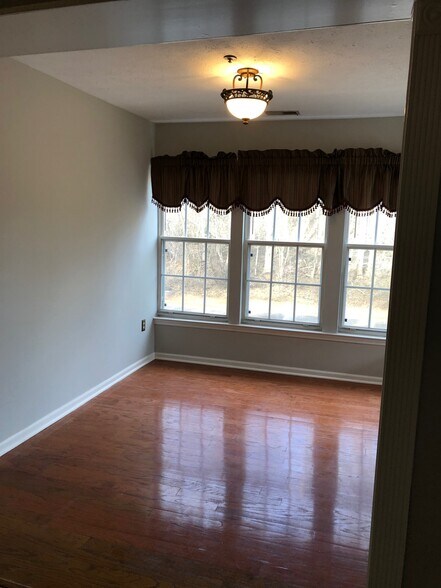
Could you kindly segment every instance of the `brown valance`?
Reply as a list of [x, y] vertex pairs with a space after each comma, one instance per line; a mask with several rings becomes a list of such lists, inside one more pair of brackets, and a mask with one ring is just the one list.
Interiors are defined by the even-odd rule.
[[320, 201], [326, 210], [333, 211], [338, 205], [338, 200], [340, 171], [335, 158], [319, 150], [312, 152], [305, 150], [270, 150], [266, 151], [238, 151], [238, 165], [240, 169], [240, 197], [241, 203], [246, 210], [261, 213], [270, 209], [275, 202], [279, 203], [285, 211], [298, 213], [313, 209]]
[[400, 154], [396, 154], [386, 150], [378, 149], [348, 149], [336, 153], [341, 162], [342, 176], [342, 182], [340, 200], [340, 206], [354, 209], [355, 212], [365, 212], [377, 209], [381, 209], [392, 214], [397, 211], [397, 202], [400, 165]]
[[183, 201], [191, 203], [196, 210], [200, 210], [209, 204], [221, 211], [230, 211], [234, 206], [237, 199], [238, 187], [238, 172], [237, 157], [235, 153], [219, 153], [214, 158], [200, 152], [184, 152], [177, 156], [162, 156], [152, 158], [151, 165], [152, 189], [154, 202], [166, 210], [179, 209]]
[[152, 159], [152, 182], [154, 202], [166, 210], [180, 209], [182, 202], [187, 202], [199, 211], [208, 205], [221, 212], [227, 212], [236, 206], [253, 215], [265, 214], [277, 203], [289, 214], [304, 214], [320, 205], [328, 216], [345, 208], [357, 214], [366, 214], [379, 209], [393, 214], [396, 210], [400, 155], [381, 149], [345, 149], [326, 154], [322, 151], [295, 150], [239, 151], [237, 155], [233, 153], [220, 153], [213, 158], [198, 152], [185, 152], [178, 156], [160, 156]]

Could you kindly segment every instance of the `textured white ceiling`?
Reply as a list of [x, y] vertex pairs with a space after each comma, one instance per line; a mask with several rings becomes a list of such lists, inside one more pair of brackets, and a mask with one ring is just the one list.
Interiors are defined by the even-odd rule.
[[[274, 96], [268, 110], [300, 110], [302, 117], [323, 118], [380, 116], [401, 116], [404, 109], [410, 47], [411, 21], [392, 21], [388, 22], [215, 39], [25, 56], [18, 60], [101, 99], [155, 122], [229, 120], [228, 115], [219, 94], [224, 87], [231, 87], [232, 77], [239, 66], [256, 66], [264, 75], [264, 88], [273, 90]], [[222, 59], [228, 52], [237, 55], [238, 61], [231, 65]]]

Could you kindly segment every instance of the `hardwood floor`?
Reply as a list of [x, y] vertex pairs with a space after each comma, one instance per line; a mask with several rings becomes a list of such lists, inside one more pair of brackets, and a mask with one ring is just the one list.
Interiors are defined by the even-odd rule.
[[155, 361], [0, 459], [0, 575], [4, 586], [61, 587], [235, 587], [358, 587], [365, 586], [380, 396], [379, 387]]

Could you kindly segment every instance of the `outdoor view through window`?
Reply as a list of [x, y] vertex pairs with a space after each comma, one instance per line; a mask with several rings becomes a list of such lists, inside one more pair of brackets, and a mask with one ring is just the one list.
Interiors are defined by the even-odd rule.
[[164, 213], [163, 218], [163, 234], [167, 239], [162, 239], [161, 308], [171, 311], [178, 311], [190, 313], [227, 316], [229, 247], [231, 227], [231, 214], [225, 215], [215, 214], [207, 208], [201, 212], [194, 211], [191, 207], [184, 205], [179, 213]]
[[318, 324], [320, 316], [320, 300], [323, 248], [325, 242], [326, 218], [319, 209], [309, 215], [301, 217], [289, 216], [279, 208], [274, 208], [269, 214], [259, 217], [251, 218], [249, 224], [247, 288], [247, 312], [249, 318], [259, 318], [283, 321]]
[[[347, 222], [333, 222], [325, 216], [320, 208], [303, 216], [290, 216], [277, 206], [263, 216], [249, 217], [240, 211], [235, 211], [245, 222], [234, 223], [233, 228], [238, 234], [231, 238], [232, 214], [219, 214], [207, 208], [198, 213], [186, 204], [179, 212], [161, 213], [160, 259], [160, 308], [161, 312], [224, 318], [228, 319], [228, 301], [232, 291], [242, 292], [242, 319], [250, 323], [255, 322], [317, 328], [323, 323], [322, 308], [335, 314], [335, 328], [384, 332], [387, 327], [389, 296], [395, 227], [395, 219], [381, 212], [359, 217], [345, 212]], [[341, 282], [341, 294], [333, 310], [322, 304], [322, 289], [336, 274]], [[229, 283], [229, 259], [244, 259], [243, 281], [236, 278], [236, 283]], [[332, 240], [342, 242], [337, 256], [335, 248], [327, 245]]]
[[360, 217], [349, 215], [349, 221], [346, 256], [347, 256], [344, 304], [344, 326], [385, 330], [387, 325], [390, 286], [395, 228], [395, 218], [378, 211], [373, 215]]

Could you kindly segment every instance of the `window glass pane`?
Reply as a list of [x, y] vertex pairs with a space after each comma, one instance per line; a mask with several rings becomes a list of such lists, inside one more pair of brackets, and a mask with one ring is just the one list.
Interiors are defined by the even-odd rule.
[[209, 314], [226, 315], [227, 311], [227, 281], [221, 280], [214, 280], [206, 279], [206, 305], [205, 312]]
[[375, 291], [374, 289], [372, 301], [371, 323], [370, 327], [375, 329], [386, 329], [387, 327], [388, 310], [389, 300], [389, 291]]
[[211, 277], [228, 278], [228, 264], [229, 246], [225, 244], [211, 243], [207, 243], [207, 276]]
[[299, 235], [299, 218], [295, 216], [291, 216], [283, 212], [279, 207], [275, 209], [276, 218], [276, 222], [274, 239], [278, 241], [291, 241], [295, 242], [298, 241]]
[[164, 274], [182, 275], [183, 271], [183, 242], [164, 241]]
[[173, 277], [163, 277], [163, 307], [168, 310], [182, 310], [182, 279]]
[[364, 289], [354, 289], [348, 288], [346, 292], [346, 303], [344, 324], [348, 326], [368, 327], [369, 325], [370, 290]]
[[185, 204], [179, 212], [175, 212], [169, 213], [170, 212], [163, 213], [163, 233], [165, 236], [182, 237], [185, 235]]
[[219, 214], [209, 210], [209, 238], [229, 240], [231, 231], [231, 213], [227, 214]]
[[319, 321], [319, 298], [320, 288], [315, 286], [297, 286], [296, 291], [295, 320], [299, 322], [303, 322], [317, 324]]
[[395, 228], [396, 222], [396, 218], [387, 216], [385, 213], [379, 212], [378, 215], [377, 240], [377, 244], [384, 245], [388, 245], [393, 246], [394, 242]]
[[264, 318], [268, 318], [269, 314], [269, 305], [270, 285], [266, 283], [249, 282], [249, 292], [248, 315], [249, 317]]
[[384, 212], [377, 212], [364, 218], [349, 214], [348, 221], [348, 243], [367, 245], [364, 249], [349, 249], [348, 256], [347, 287], [345, 295], [346, 301], [344, 314], [346, 326], [376, 329], [386, 329], [393, 254], [393, 250], [369, 249], [369, 245], [378, 246], [393, 246], [395, 229], [395, 218], [387, 216]]
[[[231, 214], [221, 215], [207, 209], [198, 213], [187, 205], [183, 205], [182, 210], [178, 213], [162, 213], [163, 235], [183, 238], [178, 241], [163, 240], [162, 249], [161, 308], [166, 310], [227, 316], [229, 246], [227, 243], [213, 243], [209, 239], [221, 239], [230, 242], [231, 222]], [[205, 240], [199, 243], [191, 241], [194, 239]]]
[[273, 239], [273, 235], [274, 217], [275, 211], [273, 208], [269, 213], [262, 216], [254, 217], [250, 217], [250, 240], [265, 240], [269, 241]]
[[207, 234], [208, 207], [200, 212], [197, 212], [187, 205], [187, 227], [186, 236], [192, 238], [205, 238]]
[[184, 311], [189, 312], [204, 313], [204, 280], [196, 278], [184, 278]]
[[298, 264], [297, 283], [320, 284], [322, 251], [318, 248], [308, 247], [299, 247], [298, 252]]
[[[327, 219], [319, 209], [304, 217], [289, 216], [277, 206], [270, 214], [250, 219], [250, 240], [274, 240], [274, 246], [254, 245], [249, 248], [249, 280], [254, 280], [249, 285], [249, 317], [268, 318], [272, 320], [293, 321], [315, 324], [319, 324], [319, 308], [322, 262], [322, 247], [299, 247], [293, 244], [303, 241], [310, 243], [325, 243]], [[298, 301], [296, 309], [294, 305], [296, 283], [303, 283], [306, 287], [298, 287]], [[292, 242], [293, 246], [276, 245], [278, 241]], [[269, 295], [271, 299], [268, 309]]]
[[205, 243], [185, 243], [185, 275], [192, 276], [205, 276]]
[[300, 217], [299, 221], [300, 223], [300, 242], [309, 242], [322, 243], [325, 241], [326, 217], [323, 213], [320, 207], [313, 212], [305, 216]]
[[348, 274], [347, 282], [348, 286], [371, 286], [373, 265], [374, 251], [367, 249], [349, 249]]
[[250, 279], [264, 280], [270, 281], [271, 271], [272, 246], [250, 246], [249, 269], [249, 273]]
[[288, 282], [295, 283], [296, 263], [297, 247], [283, 247], [275, 246], [274, 249], [273, 274], [273, 281]]
[[383, 288], [390, 288], [391, 273], [392, 267], [392, 261], [393, 253], [391, 250], [385, 251], [377, 250], [376, 255], [375, 264], [374, 287]]
[[273, 284], [271, 296], [271, 307], [270, 318], [276, 320], [293, 321], [294, 299], [294, 285], [278, 284]]
[[348, 243], [353, 244], [375, 244], [375, 230], [377, 214], [373, 214], [368, 216], [358, 216], [349, 213], [349, 222]]

